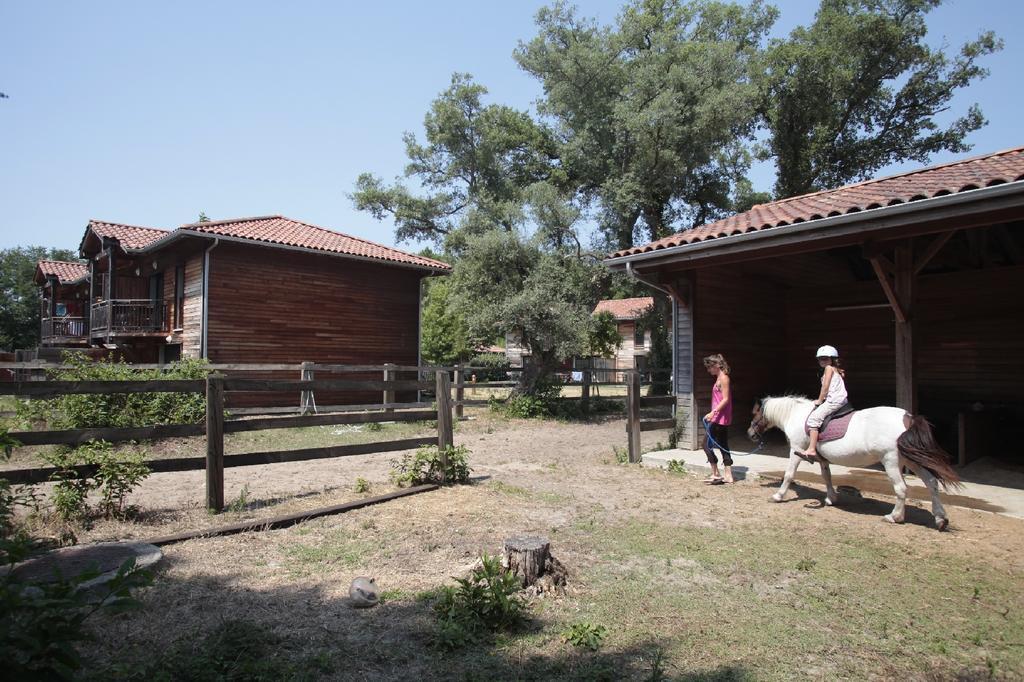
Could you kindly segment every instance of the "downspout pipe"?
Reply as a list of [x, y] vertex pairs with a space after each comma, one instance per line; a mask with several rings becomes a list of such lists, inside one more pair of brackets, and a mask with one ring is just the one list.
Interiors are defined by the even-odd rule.
[[213, 243], [204, 251], [203, 262], [202, 303], [201, 346], [201, 351], [200, 356], [203, 360], [208, 358], [208, 341], [209, 299], [209, 264], [210, 260], [209, 256], [212, 250], [219, 245], [219, 238], [215, 238]]
[[678, 302], [674, 294], [670, 291], [652, 282], [641, 277], [633, 267], [633, 262], [626, 261], [626, 272], [628, 276], [644, 285], [661, 292], [667, 295], [672, 304], [672, 328], [670, 336], [672, 345], [672, 350], [671, 354], [672, 362], [672, 372], [671, 377], [672, 389], [672, 393], [676, 394], [676, 388], [678, 341], [677, 337], [678, 329], [677, 323], [678, 307]]

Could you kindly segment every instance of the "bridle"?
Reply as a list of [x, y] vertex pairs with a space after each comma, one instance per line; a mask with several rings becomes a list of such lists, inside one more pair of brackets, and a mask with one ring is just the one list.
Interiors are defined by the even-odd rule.
[[748, 437], [752, 434], [756, 436], [758, 441], [758, 449], [764, 446], [766, 442], [764, 435], [771, 427], [766, 417], [764, 416], [763, 401], [759, 401], [755, 405], [756, 414], [752, 420], [748, 429]]

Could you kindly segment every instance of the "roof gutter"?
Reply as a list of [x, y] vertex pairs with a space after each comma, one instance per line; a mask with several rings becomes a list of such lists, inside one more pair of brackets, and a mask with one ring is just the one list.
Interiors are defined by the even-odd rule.
[[203, 257], [202, 303], [201, 344], [200, 358], [208, 359], [208, 332], [209, 310], [209, 274], [210, 252], [219, 245], [220, 240], [215, 238], [212, 244], [205, 249]]
[[1022, 195], [1017, 201], [1005, 201], [1006, 207], [1024, 205], [1024, 180], [989, 187], [883, 207], [787, 225], [773, 227], [640, 253], [604, 259], [603, 263], [614, 268], [660, 259], [674, 259], [678, 256], [688, 256], [687, 260], [698, 260], [706, 252], [732, 247], [741, 250], [761, 246], [757, 242], [769, 241], [777, 238], [816, 232], [816, 237], [822, 240], [863, 230], [861, 223], [879, 221], [878, 228], [894, 227], [908, 222], [915, 214], [948, 207], [956, 207], [989, 200], [1011, 199], [1016, 195]]

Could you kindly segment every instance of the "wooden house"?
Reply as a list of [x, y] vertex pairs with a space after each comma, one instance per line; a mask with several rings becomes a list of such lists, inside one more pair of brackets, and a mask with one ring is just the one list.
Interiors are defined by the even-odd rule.
[[205, 358], [215, 363], [295, 363], [310, 361], [326, 364], [418, 364], [420, 287], [423, 277], [449, 272], [447, 264], [282, 216], [269, 216], [188, 224], [171, 231], [90, 220], [80, 244], [80, 255], [88, 265], [40, 263], [37, 273], [52, 308], [76, 313], [83, 334], [72, 343], [43, 322], [44, 345], [99, 345], [116, 350], [133, 362], [167, 362], [182, 358]]
[[671, 295], [675, 318], [674, 373], [681, 447], [697, 447], [701, 431], [698, 419], [708, 408], [712, 381], [701, 363], [705, 355], [722, 352], [732, 366], [736, 427], [743, 427], [755, 398], [793, 391], [809, 396], [818, 389], [815, 349], [824, 343], [838, 347], [847, 370], [851, 401], [858, 407], [892, 403], [935, 421], [941, 441], [963, 461], [987, 452], [984, 437], [1002, 433], [1024, 418], [1024, 297], [1024, 147], [759, 205], [746, 212], [611, 255], [606, 262]]
[[[590, 367], [597, 369], [617, 370], [634, 369], [645, 370], [647, 357], [651, 346], [651, 333], [639, 326], [638, 321], [655, 303], [652, 297], [600, 300], [594, 309], [593, 316], [603, 312], [613, 314], [620, 339], [620, 344], [612, 358], [589, 358]], [[606, 375], [600, 376], [595, 380], [604, 381], [613, 381], [622, 379], [618, 373], [609, 371]]]

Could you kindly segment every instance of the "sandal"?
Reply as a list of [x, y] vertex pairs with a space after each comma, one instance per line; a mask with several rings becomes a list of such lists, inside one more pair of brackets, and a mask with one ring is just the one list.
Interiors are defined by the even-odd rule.
[[710, 477], [704, 480], [704, 483], [710, 485], [721, 485], [725, 483], [724, 478], [720, 477]]

